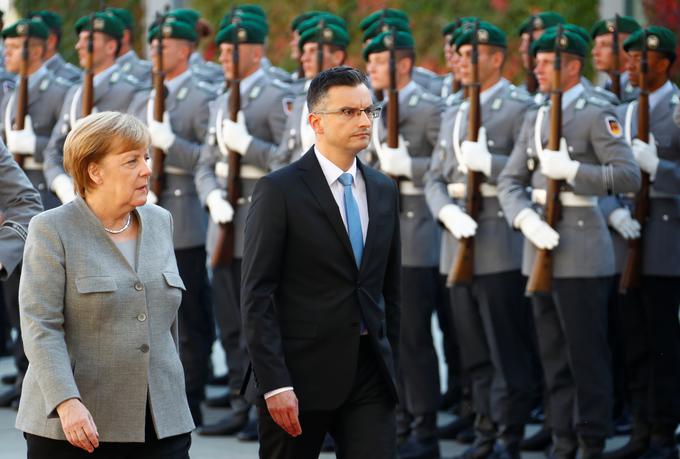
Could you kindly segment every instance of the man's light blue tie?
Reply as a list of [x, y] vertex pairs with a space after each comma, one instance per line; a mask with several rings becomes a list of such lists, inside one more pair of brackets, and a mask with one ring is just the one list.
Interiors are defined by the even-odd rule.
[[352, 186], [354, 179], [352, 175], [348, 173], [344, 173], [337, 179], [344, 186], [344, 206], [349, 238], [358, 268], [361, 264], [364, 245], [359, 211], [357, 203], [352, 192]]

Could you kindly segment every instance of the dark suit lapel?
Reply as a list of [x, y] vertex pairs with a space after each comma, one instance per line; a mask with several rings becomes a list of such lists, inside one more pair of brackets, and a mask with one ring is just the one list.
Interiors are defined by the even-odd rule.
[[379, 223], [378, 218], [379, 213], [378, 209], [379, 201], [379, 191], [373, 176], [376, 172], [372, 169], [363, 165], [363, 163], [357, 159], [357, 165], [363, 176], [366, 188], [368, 213], [369, 217], [369, 221], [362, 259], [361, 269], [365, 266], [375, 243], [377, 236], [377, 228]]
[[342, 243], [346, 249], [354, 264], [356, 265], [349, 237], [341, 218], [340, 211], [326, 180], [312, 147], [298, 162], [298, 167], [304, 170], [302, 178], [328, 219]]

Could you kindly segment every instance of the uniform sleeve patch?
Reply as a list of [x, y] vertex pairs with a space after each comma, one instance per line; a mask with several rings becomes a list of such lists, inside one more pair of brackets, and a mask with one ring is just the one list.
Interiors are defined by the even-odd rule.
[[614, 137], [621, 137], [622, 133], [622, 129], [620, 124], [616, 118], [612, 116], [607, 116], [605, 119], [606, 126], [609, 133]]

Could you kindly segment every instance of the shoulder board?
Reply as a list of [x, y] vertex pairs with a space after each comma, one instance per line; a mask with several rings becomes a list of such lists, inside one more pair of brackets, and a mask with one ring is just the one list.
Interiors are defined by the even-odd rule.
[[69, 87], [73, 84], [72, 81], [57, 75], [53, 75], [52, 81], [59, 85], [66, 86], [64, 87]]
[[291, 86], [290, 84], [284, 81], [277, 78], [271, 81], [272, 85], [280, 89], [285, 90], [289, 90]]
[[514, 85], [509, 85], [508, 89], [506, 93], [508, 98], [519, 101], [524, 102], [532, 100], [531, 96], [525, 89], [519, 88]]
[[212, 95], [218, 94], [218, 95], [222, 92], [218, 86], [210, 83], [204, 80], [198, 80], [196, 84], [197, 87], [208, 93]]
[[442, 99], [441, 98], [437, 96], [427, 92], [423, 92], [420, 94], [420, 98], [424, 100], [432, 103], [436, 103], [440, 101]]
[[671, 105], [676, 105], [680, 104], [680, 97], [678, 93], [675, 93], [671, 98], [671, 102], [670, 100]]
[[417, 66], [419, 67], [414, 67], [414, 69], [413, 70], [423, 75], [426, 75], [432, 77], [437, 77], [438, 75], [434, 72], [430, 70], [423, 67], [421, 67]]
[[611, 105], [611, 103], [607, 100], [603, 98], [593, 95], [587, 98], [587, 102], [600, 107], [606, 107]]

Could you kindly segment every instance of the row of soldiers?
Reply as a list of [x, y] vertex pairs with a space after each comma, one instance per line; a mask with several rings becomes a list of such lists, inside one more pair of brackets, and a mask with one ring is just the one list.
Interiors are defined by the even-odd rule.
[[[542, 404], [546, 415], [545, 430], [556, 457], [601, 457], [611, 426], [614, 381], [625, 380], [622, 398], [633, 416], [632, 441], [610, 458], [677, 457], [674, 432], [680, 417], [680, 327], [678, 323], [680, 226], [680, 92], [669, 80], [676, 47], [676, 35], [660, 26], [643, 29], [631, 18], [619, 16], [596, 23], [590, 33], [550, 11], [531, 16], [522, 24], [520, 53], [531, 80], [520, 88], [501, 77], [508, 52], [506, 33], [478, 18], [461, 18], [443, 28], [444, 53], [451, 72], [441, 77], [416, 65], [415, 44], [406, 13], [388, 8], [371, 14], [360, 23], [367, 74], [384, 116], [374, 122], [371, 144], [360, 158], [399, 180], [402, 241], [403, 293], [400, 362], [399, 453], [402, 458], [439, 457], [438, 439], [472, 426], [474, 443], [462, 456], [481, 459], [494, 455], [517, 457], [531, 410]], [[128, 11], [112, 8], [81, 18], [76, 24], [79, 70], [59, 58], [60, 19], [54, 12], [36, 12], [4, 29], [6, 72], [27, 75], [28, 103], [22, 129], [17, 125], [19, 91], [8, 78], [0, 109], [0, 133], [40, 193], [46, 209], [74, 199], [72, 182], [62, 167], [62, 147], [69, 130], [86, 113], [87, 73], [92, 72], [94, 109], [132, 112], [148, 124], [153, 147], [163, 152], [162, 186], [149, 198], [173, 213], [176, 258], [187, 289], [180, 310], [180, 353], [185, 370], [187, 394], [196, 425], [202, 425], [201, 405], [210, 373], [210, 352], [217, 328], [230, 371], [230, 393], [217, 402], [231, 407], [225, 419], [199, 429], [205, 435], [255, 436], [250, 406], [239, 394], [248, 359], [241, 328], [239, 301], [243, 234], [250, 196], [258, 178], [301, 157], [315, 142], [305, 98], [309, 82], [319, 71], [344, 64], [351, 36], [345, 19], [317, 10], [297, 16], [291, 26], [291, 54], [301, 65], [290, 75], [266, 59], [268, 27], [265, 12], [256, 5], [241, 5], [226, 13], [215, 36], [221, 66], [203, 60], [197, 50], [202, 28], [200, 15], [190, 9], [171, 10], [157, 19], [147, 33], [151, 62], [140, 60], [131, 48], [134, 20]], [[430, 320], [436, 311], [443, 332], [450, 392], [470, 401], [453, 425], [437, 430], [440, 379]], [[642, 286], [621, 297], [615, 289], [629, 242], [642, 239]], [[551, 289], [527, 297], [524, 290], [538, 250], [552, 255]], [[472, 248], [473, 269], [467, 279], [445, 285], [455, 257], [464, 245]], [[644, 222], [632, 217], [633, 201], [644, 173], [652, 179], [649, 210]], [[649, 97], [649, 139], [639, 139], [637, 98], [643, 77]], [[234, 227], [231, 261], [208, 267], [226, 225]], [[592, 84], [582, 74], [591, 39], [594, 66], [612, 77], [603, 89]], [[542, 216], [550, 205], [549, 182], [560, 182], [560, 218], [550, 226]], [[18, 269], [4, 287], [10, 311], [17, 311]], [[18, 385], [4, 400], [16, 399], [27, 363], [17, 342]], [[550, 146], [551, 112], [561, 113], [561, 136]], [[477, 176], [477, 210], [468, 206], [470, 175]], [[160, 117], [153, 113], [158, 90], [163, 90], [164, 111]], [[225, 192], [238, 167], [239, 196]], [[554, 110], [549, 94], [561, 90], [561, 110]], [[151, 87], [152, 73], [164, 72], [164, 86]], [[236, 117], [230, 112], [236, 87], [240, 98]]]

